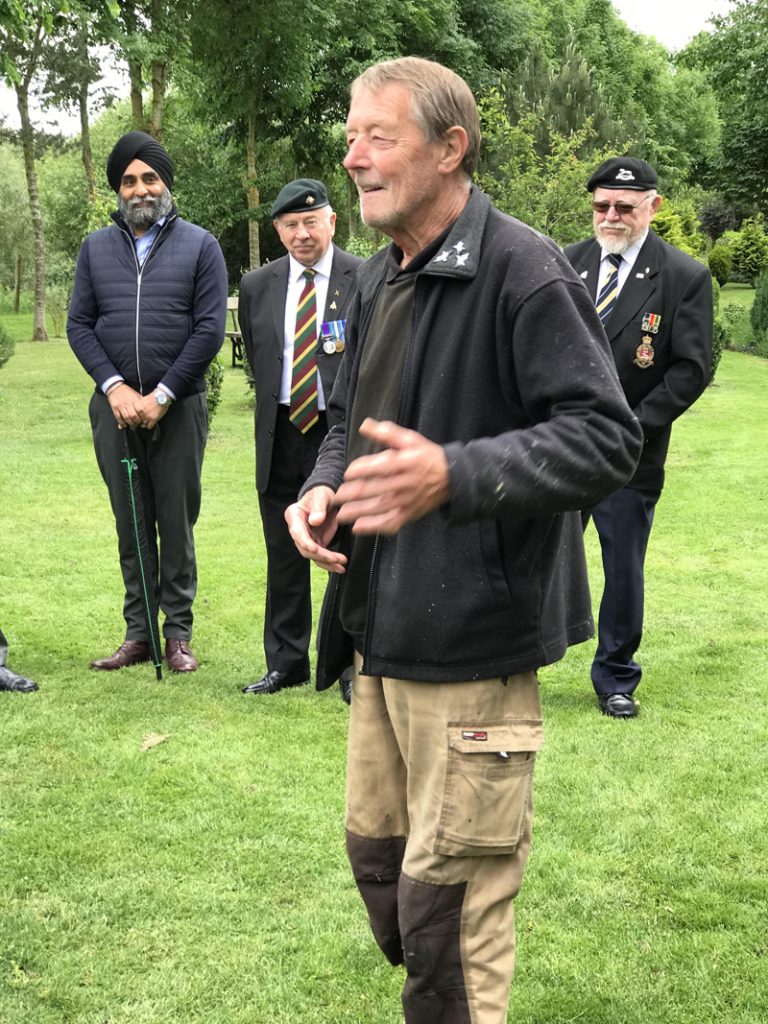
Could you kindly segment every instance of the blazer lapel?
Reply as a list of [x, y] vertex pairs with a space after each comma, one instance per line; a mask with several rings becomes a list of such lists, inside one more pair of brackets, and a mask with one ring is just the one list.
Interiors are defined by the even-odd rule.
[[280, 352], [283, 351], [284, 342], [286, 297], [288, 282], [289, 261], [287, 256], [274, 262], [274, 268], [269, 282], [270, 296], [270, 305], [272, 313], [274, 337]]
[[656, 289], [655, 279], [659, 269], [655, 236], [650, 232], [638, 256], [627, 280], [622, 288], [613, 311], [609, 318], [605, 330], [610, 341], [614, 340], [626, 327], [629, 322], [641, 311], [642, 307], [648, 307], [652, 296]]
[[585, 285], [594, 303], [597, 293], [600, 267], [601, 249], [593, 240], [579, 257], [573, 261], [572, 266]]
[[322, 322], [333, 321], [343, 319], [343, 312], [345, 308], [348, 294], [351, 284], [351, 275], [349, 270], [340, 269], [338, 265], [340, 261], [336, 257], [335, 250], [332, 263], [327, 292], [325, 308], [322, 317]]

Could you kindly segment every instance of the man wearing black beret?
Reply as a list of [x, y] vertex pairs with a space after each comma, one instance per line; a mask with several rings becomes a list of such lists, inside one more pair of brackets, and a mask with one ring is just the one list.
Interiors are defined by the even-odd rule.
[[641, 668], [634, 658], [643, 634], [644, 561], [656, 505], [664, 483], [664, 469], [673, 421], [693, 404], [705, 388], [710, 374], [712, 347], [712, 292], [710, 272], [704, 265], [660, 239], [649, 227], [662, 202], [655, 170], [644, 160], [623, 156], [606, 160], [590, 178], [586, 186], [592, 196], [594, 239], [566, 247], [564, 252], [592, 295], [609, 340], [622, 388], [644, 431], [644, 445], [638, 468], [628, 484], [583, 514], [584, 526], [593, 518], [601, 543], [605, 583], [599, 617], [598, 645], [591, 670], [592, 680], [602, 712], [616, 718], [634, 717], [638, 710], [633, 694], [641, 679]]
[[113, 216], [114, 224], [88, 236], [80, 249], [67, 327], [70, 346], [96, 385], [89, 406], [96, 457], [108, 490], [115, 518], [124, 586], [125, 640], [112, 655], [91, 662], [93, 670], [115, 670], [151, 659], [144, 609], [144, 590], [133, 546], [133, 521], [125, 489], [124, 430], [129, 430], [131, 455], [135, 458], [146, 517], [151, 564], [146, 588], [155, 593], [164, 616], [165, 653], [170, 670], [189, 673], [198, 667], [190, 646], [197, 578], [193, 533], [201, 502], [201, 469], [207, 434], [206, 371], [222, 344], [226, 319], [227, 275], [220, 246], [209, 232], [180, 218], [172, 200], [173, 165], [164, 147], [145, 132], [133, 131], [121, 137], [107, 160], [107, 179], [118, 196], [119, 210]]
[[[311, 607], [309, 563], [299, 554], [289, 534], [284, 517], [285, 509], [297, 499], [298, 493], [314, 465], [319, 446], [330, 426], [325, 410], [345, 348], [345, 313], [355, 289], [355, 270], [362, 260], [332, 245], [336, 219], [323, 183], [314, 179], [296, 179], [282, 189], [272, 205], [273, 224], [288, 255], [243, 276], [239, 296], [239, 320], [256, 390], [255, 434], [256, 442], [256, 483], [267, 552], [267, 587], [264, 629], [266, 675], [243, 688], [245, 693], [268, 694], [308, 682]], [[347, 677], [340, 683], [346, 700], [349, 696]]]

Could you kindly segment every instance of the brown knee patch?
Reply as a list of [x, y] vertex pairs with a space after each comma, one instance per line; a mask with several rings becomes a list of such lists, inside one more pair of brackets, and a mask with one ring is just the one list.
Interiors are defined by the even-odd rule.
[[403, 953], [398, 920], [398, 886], [405, 847], [405, 838], [399, 836], [376, 839], [361, 836], [346, 832], [346, 847], [355, 880], [367, 910], [372, 931], [379, 946], [392, 965], [403, 964]]
[[442, 886], [418, 881], [402, 874], [398, 894], [399, 916], [405, 963], [408, 974], [402, 996], [406, 1024], [471, 1024], [461, 956], [461, 915], [467, 883]]

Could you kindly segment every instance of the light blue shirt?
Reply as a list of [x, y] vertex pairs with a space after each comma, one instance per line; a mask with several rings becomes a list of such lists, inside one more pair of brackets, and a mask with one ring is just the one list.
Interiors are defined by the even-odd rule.
[[134, 242], [139, 266], [142, 267], [151, 248], [161, 229], [167, 220], [167, 216], [163, 216], [157, 221], [140, 237], [134, 237]]

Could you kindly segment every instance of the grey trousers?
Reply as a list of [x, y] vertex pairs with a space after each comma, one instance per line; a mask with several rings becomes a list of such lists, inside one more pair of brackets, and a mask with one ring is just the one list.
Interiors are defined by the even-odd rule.
[[[201, 505], [201, 473], [208, 428], [206, 394], [198, 393], [175, 402], [154, 430], [137, 429], [130, 432], [131, 452], [136, 461], [145, 515], [151, 563], [145, 567], [164, 616], [163, 636], [190, 640], [193, 620], [192, 605], [198, 588], [193, 531]], [[97, 462], [108, 489], [116, 526], [120, 561], [125, 590], [124, 607], [127, 640], [148, 640], [134, 548], [132, 520], [127, 494], [124, 441], [106, 397], [100, 392], [94, 392], [89, 409]]]

